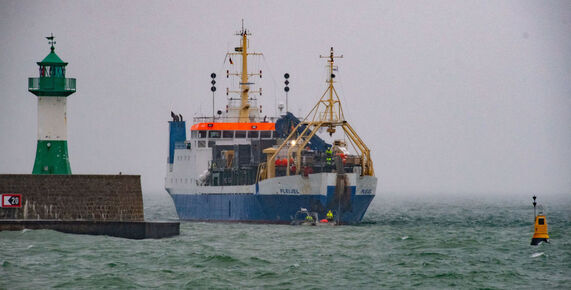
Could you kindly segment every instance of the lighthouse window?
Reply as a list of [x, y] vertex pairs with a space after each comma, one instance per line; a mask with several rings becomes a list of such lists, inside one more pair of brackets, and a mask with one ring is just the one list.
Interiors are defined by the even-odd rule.
[[55, 77], [61, 77], [63, 76], [62, 71], [62, 67], [58, 67], [60, 66], [56, 67], [55, 68]]
[[271, 138], [271, 131], [261, 131], [260, 133], [260, 137], [263, 138]]
[[206, 138], [207, 134], [207, 131], [198, 131], [199, 138]]
[[235, 136], [235, 138], [246, 138], [246, 131], [236, 131]]
[[539, 219], [538, 220], [538, 224], [540, 225], [544, 225], [544, 220], [545, 219], [541, 218]]
[[222, 131], [222, 137], [225, 138], [233, 138], [233, 135], [234, 131]]
[[41, 66], [40, 72], [40, 76], [43, 77], [49, 77], [50, 75], [50, 66]]
[[258, 138], [258, 135], [259, 137], [258, 131], [249, 131], [248, 134], [248, 138]]

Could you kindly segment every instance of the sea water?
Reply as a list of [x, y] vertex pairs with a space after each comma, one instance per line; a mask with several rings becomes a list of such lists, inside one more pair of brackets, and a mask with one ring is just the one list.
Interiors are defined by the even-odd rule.
[[[571, 195], [540, 196], [539, 201], [545, 205], [551, 243], [529, 246], [533, 230], [533, 210], [529, 194], [494, 197], [428, 195], [397, 197], [392, 194], [379, 193], [361, 224], [356, 226], [304, 226], [181, 222], [181, 236], [157, 240], [132, 240], [103, 236], [75, 235], [46, 230], [29, 230], [0, 233], [0, 289], [39, 288], [210, 288], [265, 288], [364, 289], [387, 288], [516, 288], [571, 289]], [[150, 220], [164, 220], [177, 219], [172, 202], [166, 194], [145, 194], [145, 217]]]

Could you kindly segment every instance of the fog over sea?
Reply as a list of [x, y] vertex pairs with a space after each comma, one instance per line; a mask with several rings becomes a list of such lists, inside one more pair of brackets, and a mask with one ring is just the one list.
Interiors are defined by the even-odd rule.
[[[0, 289], [90, 288], [237, 289], [451, 289], [571, 289], [571, 0], [438, 1], [318, 0], [309, 1], [133, 0], [68, 1], [62, 0], [24, 1], [0, 0], [0, 174], [31, 174], [43, 127], [51, 128], [38, 113], [38, 98], [27, 90], [40, 75], [38, 63], [52, 51], [47, 35], [55, 37], [54, 52], [67, 64], [65, 75], [76, 80], [76, 92], [67, 98], [64, 112], [63, 136], [68, 142], [68, 157], [73, 174], [119, 174], [140, 175], [147, 220], [177, 220], [172, 201], [164, 190], [171, 112], [183, 115], [188, 131], [195, 117], [212, 117], [236, 97], [225, 92], [240, 90], [242, 79], [232, 75], [243, 68], [241, 58], [227, 56], [241, 46], [237, 32], [244, 28], [250, 33], [245, 51], [263, 53], [248, 60], [250, 97], [256, 96], [262, 117], [280, 116], [280, 104], [302, 119], [325, 93], [331, 73], [321, 55], [344, 55], [335, 59], [335, 94], [339, 96], [345, 119], [369, 147], [378, 183], [378, 193], [360, 225], [349, 226], [298, 227], [286, 225], [181, 222], [181, 236], [158, 240], [132, 240], [103, 236], [75, 235], [46, 230], [0, 231]], [[551, 243], [530, 247], [533, 230], [532, 194], [545, 206]], [[339, 129], [327, 142], [344, 139]], [[288, 94], [284, 89], [286, 72], [290, 75]], [[213, 72], [217, 74], [214, 94], [211, 90]]]
[[[537, 199], [545, 206], [551, 243], [529, 246], [532, 234], [533, 210], [529, 194], [495, 197], [436, 195], [398, 197], [384, 192], [377, 196], [361, 224], [356, 226], [301, 226], [181, 222], [181, 236], [158, 240], [132, 240], [102, 236], [75, 235], [46, 230], [29, 230], [0, 233], [0, 289], [45, 288], [265, 288], [363, 289], [382, 288], [520, 288], [569, 289], [571, 282], [571, 200], [570, 194], [542, 196]], [[168, 194], [145, 195], [145, 210], [147, 220], [176, 220], [174, 208]]]

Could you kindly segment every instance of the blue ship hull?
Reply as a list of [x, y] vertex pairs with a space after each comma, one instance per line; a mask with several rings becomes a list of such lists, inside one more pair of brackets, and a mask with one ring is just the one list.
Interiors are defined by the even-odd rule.
[[320, 218], [325, 217], [326, 211], [331, 210], [336, 213], [341, 211], [341, 224], [352, 224], [360, 222], [375, 195], [355, 195], [355, 187], [351, 187], [350, 199], [340, 201], [335, 199], [334, 194], [335, 187], [329, 186], [326, 195], [297, 195], [275, 194], [271, 195], [261, 194], [171, 194], [180, 220], [199, 221], [244, 222], [261, 223], [290, 223], [299, 209], [304, 207], [310, 211], [317, 212]]

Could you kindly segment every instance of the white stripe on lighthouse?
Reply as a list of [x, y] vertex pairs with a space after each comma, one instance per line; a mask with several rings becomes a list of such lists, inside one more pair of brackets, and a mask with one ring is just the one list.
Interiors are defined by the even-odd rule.
[[67, 132], [66, 97], [38, 97], [38, 140], [67, 140]]

